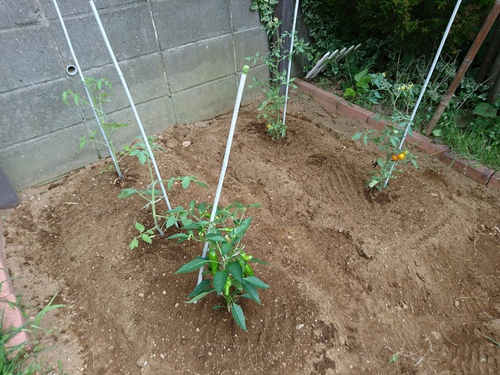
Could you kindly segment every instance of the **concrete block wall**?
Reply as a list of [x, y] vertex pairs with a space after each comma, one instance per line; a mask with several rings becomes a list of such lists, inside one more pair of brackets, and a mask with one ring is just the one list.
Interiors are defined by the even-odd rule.
[[[140, 116], [148, 134], [158, 133], [174, 123], [190, 123], [230, 112], [233, 108], [239, 80], [239, 72], [244, 64], [251, 65], [250, 74], [264, 80], [269, 75], [265, 65], [252, 66], [245, 58], [259, 51], [265, 53], [268, 47], [267, 36], [260, 26], [258, 13], [249, 10], [251, 0], [95, 0], [102, 22], [128, 85]], [[88, 109], [64, 105], [60, 95], [68, 89], [84, 95], [79, 75], [71, 76], [66, 73], [66, 67], [74, 63], [52, 0], [1, 0], [0, 5], [0, 131], [0, 167], [14, 187], [18, 189], [48, 181], [97, 160], [96, 146], [104, 155], [106, 151], [94, 144], [79, 150], [80, 138], [97, 129], [92, 113]], [[140, 134], [128, 102], [87, 0], [57, 0], [80, 65], [86, 77], [107, 78], [114, 84], [114, 94], [107, 106], [108, 120], [130, 124], [127, 128], [116, 130], [114, 140], [118, 147], [131, 141]], [[260, 93], [246, 88], [243, 99], [244, 104], [252, 103]]]

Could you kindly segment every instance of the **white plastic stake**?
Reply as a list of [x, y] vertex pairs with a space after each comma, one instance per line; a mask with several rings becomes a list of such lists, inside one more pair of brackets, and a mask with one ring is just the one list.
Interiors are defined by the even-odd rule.
[[[93, 12], [101, 33], [121, 82], [129, 101], [132, 110], [135, 117], [149, 155], [164, 196], [168, 209], [172, 209], [159, 171], [157, 165], [154, 155], [150, 147], [149, 142], [135, 105], [121, 70], [120, 66], [119, 66], [114, 53], [110, 44], [103, 26], [93, 0], [89, 0]], [[163, 234], [160, 228], [157, 228], [162, 236]]]
[[123, 175], [122, 174], [115, 156], [110, 145], [108, 138], [102, 126], [101, 122], [94, 106], [93, 100], [91, 95], [85, 83], [85, 78], [81, 69], [77, 58], [73, 48], [72, 43], [66, 28], [65, 23], [61, 14], [57, 1], [53, 0], [53, 3], [59, 18], [65, 36], [74, 62], [85, 90], [88, 100], [97, 123], [110, 154], [117, 173], [120, 178], [123, 179]]
[[296, 21], [298, 12], [299, 0], [296, 0], [294, 12], [294, 16], [293, 20], [292, 31], [290, 37], [291, 41], [290, 44], [289, 59], [287, 73], [287, 78], [285, 90], [285, 100], [283, 114], [283, 125], [285, 125], [286, 121], [287, 104], [288, 100], [288, 95], [290, 80], [291, 69], [292, 63], [293, 53], [294, 39], [295, 35]]
[[308, 73], [305, 78], [307, 79], [311, 78], [316, 75], [314, 74], [320, 67], [323, 63], [323, 62], [329, 58], [330, 54], [330, 52], [328, 52], [323, 55], [323, 56]]
[[[426, 79], [422, 87], [421, 91], [411, 115], [398, 148], [401, 150], [403, 146], [408, 133], [410, 129], [415, 116], [427, 87], [433, 73], [436, 65], [438, 61], [442, 50], [452, 25], [461, 3], [461, 0], [457, 0], [457, 2], [446, 29], [445, 31], [438, 49]], [[387, 185], [393, 170], [395, 166], [395, 162], [392, 162], [388, 177], [386, 179], [383, 187], [385, 188]]]
[[[229, 158], [232, 143], [241, 101], [247, 75], [249, 70], [249, 66], [243, 66], [239, 85], [231, 123], [222, 166], [217, 188], [215, 196], [210, 219], [210, 223], [213, 223], [216, 216], [218, 203], [222, 189]], [[205, 242], [202, 254], [202, 257], [206, 257], [208, 246], [208, 242]], [[198, 280], [198, 284], [200, 284], [202, 280], [203, 267], [201, 267], [199, 271]], [[210, 231], [210, 224], [207, 233]]]

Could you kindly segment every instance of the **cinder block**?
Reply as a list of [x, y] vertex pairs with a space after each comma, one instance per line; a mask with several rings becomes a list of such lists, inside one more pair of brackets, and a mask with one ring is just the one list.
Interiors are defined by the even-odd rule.
[[[163, 97], [137, 105], [136, 106], [139, 117], [147, 135], [150, 136], [163, 132], [169, 126], [176, 122], [173, 106], [171, 99], [167, 97]], [[112, 134], [113, 142], [117, 149], [121, 149], [124, 145], [128, 145], [135, 139], [141, 136], [140, 130], [131, 108], [128, 108], [109, 114], [108, 118], [112, 122], [129, 124], [127, 127], [118, 129]], [[108, 156], [107, 149], [101, 148], [102, 154]], [[93, 125], [95, 130], [97, 125]]]
[[79, 168], [96, 161], [97, 159], [95, 151], [90, 147], [79, 149], [78, 147], [81, 137], [88, 134], [88, 127], [84, 124], [79, 124], [72, 127], [62, 129], [52, 133], [4, 148], [0, 148], [0, 160], [1, 166], [15, 189], [21, 189], [57, 178], [68, 172]]
[[262, 101], [264, 97], [264, 93], [260, 87], [248, 87], [253, 85], [253, 78], [255, 78], [262, 82], [266, 82], [269, 78], [269, 70], [266, 65], [260, 65], [252, 68], [251, 67], [247, 76], [246, 85], [244, 89], [242, 99], [242, 105], [247, 105], [253, 103], [257, 101]]
[[171, 91], [175, 93], [203, 83], [215, 80], [235, 73], [234, 59], [232, 47], [232, 39], [231, 34], [227, 34], [211, 39], [207, 39], [184, 46], [177, 47], [163, 52], [165, 64], [165, 68]]
[[469, 160], [464, 159], [455, 155], [449, 151], [446, 151], [439, 155], [439, 159], [445, 164], [450, 166], [454, 169], [461, 173], [478, 182], [482, 184], [486, 184], [488, 182], [495, 172], [477, 162]]
[[[58, 0], [58, 6], [63, 17], [77, 15], [91, 12], [91, 8], [88, 1], [76, 0]], [[144, 2], [144, 0], [94, 0], [97, 9], [100, 10], [111, 8], [117, 6], [121, 6], [135, 3]], [[41, 4], [44, 10], [45, 16], [49, 19], [57, 18], [57, 14], [52, 0], [38, 0]]]
[[[135, 104], [137, 104], [168, 95], [168, 90], [162, 63], [158, 52], [129, 60], [119, 62], [120, 67]], [[104, 67], [91, 69], [84, 71], [84, 76], [98, 79], [105, 78], [109, 79], [113, 86], [113, 95], [109, 97], [110, 102], [105, 104], [104, 108], [107, 113], [116, 111], [130, 106], [129, 101], [113, 64]], [[83, 88], [79, 76], [71, 77], [74, 85]], [[85, 110], [86, 118], [93, 119], [94, 117], [90, 110]]]
[[258, 61], [254, 64], [253, 60], [247, 60], [246, 57], [253, 57], [258, 51], [261, 56], [266, 56], [269, 50], [269, 45], [266, 33], [259, 27], [254, 28], [234, 33], [234, 41], [236, 58], [236, 62], [239, 71], [243, 65], [247, 65], [251, 67], [262, 64], [262, 61]]
[[168, 0], [166, 1], [157, 1], [152, 3], [153, 16], [157, 30], [160, 43], [162, 49], [167, 49], [193, 42], [217, 36], [231, 32], [231, 21], [230, 8], [226, 1], [214, 0]]
[[[155, 34], [150, 13], [146, 4], [100, 12], [100, 16], [111, 46], [118, 61], [129, 59], [157, 51], [157, 47]], [[110, 64], [112, 60], [104, 42], [95, 20], [93, 14], [87, 14], [81, 17], [64, 20], [77, 58], [82, 69], [86, 69]], [[68, 62], [72, 62], [72, 57], [61, 26], [58, 21], [53, 21], [53, 28], [63, 59]]]
[[32, 0], [3, 0], [0, 4], [0, 28], [3, 28], [33, 23], [39, 21], [41, 18], [40, 10]]
[[233, 75], [179, 92], [171, 96], [176, 110], [177, 120], [180, 123], [187, 123], [210, 119], [216, 116], [230, 112], [234, 106], [237, 92], [237, 83], [236, 76]]
[[358, 118], [365, 122], [368, 122], [368, 119], [373, 117], [375, 115], [374, 113], [356, 105], [345, 101], [340, 101], [337, 106], [337, 113], [345, 116], [354, 118]]
[[500, 190], [500, 172], [495, 172], [490, 179], [487, 186], [492, 188], [495, 189]]
[[83, 118], [81, 110], [74, 107], [73, 108], [63, 103], [61, 96], [64, 91], [68, 89], [68, 83], [63, 79], [53, 81], [13, 91], [4, 94], [0, 104], [0, 149], [26, 140], [38, 137], [46, 133], [50, 133], [71, 125], [81, 122]]
[[50, 34], [50, 30], [44, 26], [31, 26], [29, 27], [19, 28], [0, 31], [0, 75], [2, 78], [0, 81], [0, 92], [10, 90], [61, 77], [63, 73], [63, 68], [60, 63], [60, 58], [55, 44]]
[[231, 0], [231, 11], [233, 26], [233, 31], [239, 31], [244, 29], [253, 28], [261, 25], [260, 19], [259, 12], [250, 10], [251, 3], [245, 1], [237, 0]]

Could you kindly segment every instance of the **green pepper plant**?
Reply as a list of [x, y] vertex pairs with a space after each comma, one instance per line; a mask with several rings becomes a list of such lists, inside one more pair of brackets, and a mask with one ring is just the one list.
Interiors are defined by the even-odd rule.
[[243, 330], [247, 331], [244, 312], [239, 303], [240, 298], [250, 299], [260, 304], [258, 289], [268, 289], [268, 285], [255, 276], [251, 263], [267, 264], [244, 252], [246, 247], [240, 243], [250, 225], [252, 216], [245, 218], [246, 210], [260, 206], [258, 204], [246, 205], [236, 202], [224, 208], [218, 208], [213, 222], [208, 221], [213, 206], [203, 203], [197, 204], [193, 200], [187, 209], [179, 207], [169, 211], [171, 222], [177, 221], [181, 223], [181, 232], [168, 237], [180, 241], [193, 240], [203, 243], [208, 243], [207, 258], [197, 257], [184, 265], [175, 272], [181, 274], [196, 271], [207, 265], [208, 270], [203, 272], [203, 279], [188, 296], [188, 303], [194, 303], [212, 292], [222, 296], [225, 300], [225, 306], [217, 306], [213, 308], [226, 307], [236, 322]]
[[[393, 113], [389, 118], [389, 123], [382, 132], [371, 130], [354, 134], [352, 138], [354, 140], [362, 139], [366, 146], [372, 140], [385, 155], [376, 159], [374, 163], [375, 169], [371, 172], [367, 184], [369, 188], [375, 188], [382, 190], [387, 187], [386, 180], [397, 177], [392, 172], [403, 172], [397, 166], [411, 162], [416, 169], [418, 169], [418, 164], [416, 160], [416, 156], [401, 147], [407, 126], [409, 136], [413, 130], [408, 126], [410, 119], [409, 110], [414, 103], [414, 85], [410, 83], [408, 84], [393, 84], [387, 79], [383, 73], [371, 74], [371, 81], [376, 87], [375, 91], [379, 90], [388, 93], [391, 99], [393, 107]], [[404, 100], [406, 107], [405, 111], [400, 110], [397, 105], [399, 100]]]

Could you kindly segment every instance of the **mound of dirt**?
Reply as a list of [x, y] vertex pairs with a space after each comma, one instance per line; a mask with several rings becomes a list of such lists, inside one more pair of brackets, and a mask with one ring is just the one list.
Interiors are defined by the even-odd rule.
[[[23, 192], [23, 202], [4, 223], [8, 259], [16, 290], [27, 305], [42, 307], [58, 292], [56, 302], [68, 306], [47, 316], [46, 325], [59, 328], [52, 338], [58, 345], [47, 353], [49, 362], [61, 359], [68, 374], [473, 374], [500, 373], [500, 351], [492, 340], [500, 341], [500, 193], [481, 186], [418, 151], [420, 171], [407, 166], [385, 193], [366, 191], [366, 180], [379, 150], [351, 140], [351, 135], [367, 126], [358, 120], [331, 116], [306, 97], [293, 97], [287, 118], [289, 129], [285, 140], [272, 141], [258, 122], [255, 105], [241, 109], [220, 205], [236, 202], [262, 204], [262, 208], [252, 209], [253, 222], [244, 240], [248, 252], [271, 266], [255, 265], [256, 275], [272, 287], [261, 293], [261, 306], [249, 300], [241, 302], [247, 319], [248, 334], [239, 328], [225, 309], [212, 310], [220, 302], [215, 295], [194, 305], [183, 303], [195, 284], [197, 274], [173, 275], [182, 264], [201, 254], [201, 244], [158, 239], [131, 251], [127, 245], [136, 234], [135, 221], [146, 223], [151, 219], [140, 198], [117, 199], [122, 187], [144, 187], [148, 182], [147, 169], [131, 157], [121, 161], [127, 180], [118, 183], [107, 160], [88, 167], [50, 185]], [[220, 172], [231, 115], [226, 115], [209, 121], [170, 127], [158, 137], [166, 151], [157, 155], [162, 178], [190, 174], [207, 183], [211, 188], [174, 188], [168, 196], [175, 207], [195, 199], [212, 203]]]

